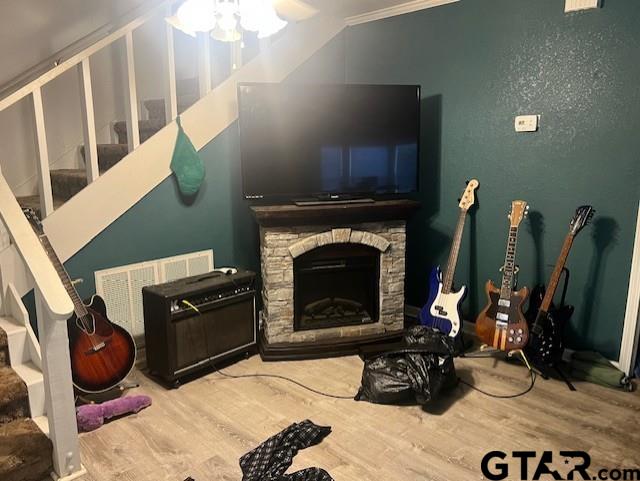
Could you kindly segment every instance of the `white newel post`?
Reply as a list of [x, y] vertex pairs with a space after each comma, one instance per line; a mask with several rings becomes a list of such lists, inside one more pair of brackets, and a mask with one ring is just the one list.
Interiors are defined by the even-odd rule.
[[53, 444], [53, 465], [55, 474], [60, 478], [68, 477], [82, 470], [77, 428], [74, 395], [71, 373], [66, 319], [72, 314], [64, 315], [55, 315], [49, 310], [44, 302], [40, 290], [36, 285], [35, 294], [39, 336], [42, 358], [42, 368], [44, 376], [45, 400], [45, 406], [49, 424], [50, 438]]

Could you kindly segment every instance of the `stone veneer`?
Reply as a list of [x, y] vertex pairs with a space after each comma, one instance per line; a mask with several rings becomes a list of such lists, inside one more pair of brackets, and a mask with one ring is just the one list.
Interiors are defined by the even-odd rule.
[[[404, 292], [406, 232], [404, 220], [383, 222], [354, 224], [350, 227], [313, 226], [265, 227], [260, 228], [263, 309], [260, 314], [261, 323], [268, 343], [297, 343], [333, 339], [341, 337], [353, 337], [399, 331], [403, 328], [404, 318]], [[315, 248], [334, 243], [351, 243], [368, 245], [380, 250], [380, 287], [379, 291], [380, 309], [378, 323], [337, 327], [312, 330], [294, 331], [293, 264], [295, 258]]]

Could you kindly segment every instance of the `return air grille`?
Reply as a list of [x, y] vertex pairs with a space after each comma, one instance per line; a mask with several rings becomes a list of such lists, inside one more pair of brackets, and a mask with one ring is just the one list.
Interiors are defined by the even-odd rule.
[[214, 266], [212, 249], [166, 258], [102, 270], [95, 272], [96, 292], [105, 300], [108, 315], [111, 321], [127, 329], [139, 342], [143, 339], [144, 331], [144, 325], [142, 295], [141, 291], [143, 287], [170, 281], [189, 276], [202, 274], [212, 271]]

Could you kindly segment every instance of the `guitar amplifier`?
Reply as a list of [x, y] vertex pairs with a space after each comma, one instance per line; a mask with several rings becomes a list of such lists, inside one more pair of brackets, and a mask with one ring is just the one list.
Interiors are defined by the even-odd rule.
[[180, 379], [210, 365], [215, 361], [220, 361], [239, 354], [246, 354], [255, 351], [257, 332], [255, 302], [255, 273], [240, 269], [234, 275], [215, 271], [204, 275], [194, 276], [163, 284], [142, 288], [147, 362], [150, 373], [175, 386], [179, 385]]

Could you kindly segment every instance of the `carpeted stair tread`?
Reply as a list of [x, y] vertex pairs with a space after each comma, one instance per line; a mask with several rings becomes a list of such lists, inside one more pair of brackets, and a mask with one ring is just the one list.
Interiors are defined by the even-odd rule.
[[0, 481], [41, 481], [48, 478], [52, 470], [52, 444], [49, 438], [41, 431], [33, 420], [27, 418], [16, 420], [0, 426]]
[[0, 425], [8, 423], [16, 419], [30, 416], [27, 386], [11, 367], [0, 367]]
[[[33, 195], [31, 196], [27, 196], [17, 197], [18, 202], [22, 208], [29, 208], [34, 211], [38, 217], [42, 218], [41, 212], [40, 201], [40, 195]], [[56, 210], [65, 203], [60, 199], [54, 197], [53, 201], [54, 205], [54, 210]]]
[[0, 329], [0, 368], [4, 367], [9, 366], [9, 358], [8, 341], [8, 337], [6, 333], [3, 329]]
[[[143, 143], [165, 126], [165, 122], [163, 118], [151, 118], [153, 119], [139, 121], [139, 128], [140, 142]], [[124, 121], [119, 121], [114, 124], [114, 130], [118, 136], [119, 143], [124, 144], [128, 144], [127, 123]]]
[[[144, 101], [145, 108], [147, 109], [150, 119], [159, 120], [165, 120], [165, 99], [151, 99]], [[199, 98], [199, 94], [190, 94], [182, 97], [178, 98], [178, 104], [177, 106], [179, 114], [183, 112], [197, 101]]]
[[87, 172], [83, 169], [55, 169], [50, 172], [52, 190], [54, 198], [65, 202], [87, 186]]
[[[100, 173], [104, 173], [128, 154], [128, 145], [119, 143], [119, 144], [97, 144], [98, 161]], [[80, 151], [83, 158], [86, 162], [84, 146], [80, 146]]]

